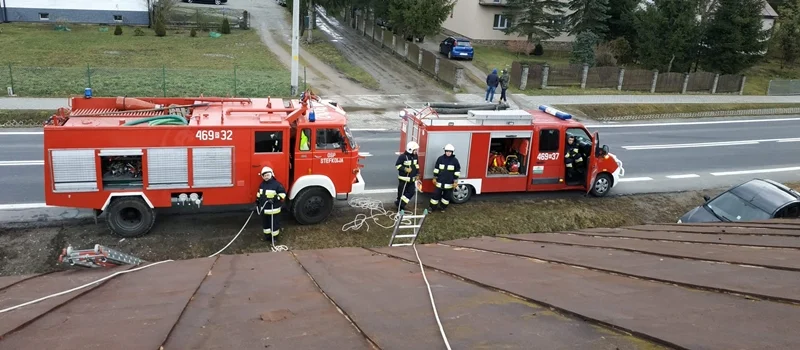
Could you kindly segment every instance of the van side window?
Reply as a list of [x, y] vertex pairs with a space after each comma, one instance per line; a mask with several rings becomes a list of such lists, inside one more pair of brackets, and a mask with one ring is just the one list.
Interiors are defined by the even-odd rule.
[[539, 153], [548, 152], [557, 152], [560, 147], [560, 134], [558, 129], [544, 129], [540, 131], [539, 146]]
[[300, 151], [310, 151], [311, 129], [307, 128], [303, 128], [300, 133], [299, 148]]
[[338, 129], [331, 128], [329, 129], [318, 129], [317, 132], [316, 145], [316, 149], [341, 149], [341, 143], [343, 140], [341, 133]]
[[282, 131], [255, 131], [255, 153], [278, 153], [282, 152], [283, 139], [283, 135]]

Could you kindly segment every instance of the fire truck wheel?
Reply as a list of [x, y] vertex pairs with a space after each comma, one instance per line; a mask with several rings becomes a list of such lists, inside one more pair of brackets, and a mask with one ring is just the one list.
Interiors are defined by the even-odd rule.
[[113, 199], [106, 211], [107, 218], [106, 221], [110, 230], [116, 235], [127, 238], [134, 238], [148, 233], [154, 224], [155, 220], [155, 213], [153, 209], [149, 207], [141, 197], [135, 196], [121, 197]]
[[325, 220], [331, 214], [333, 206], [333, 200], [328, 191], [321, 187], [310, 187], [302, 190], [293, 201], [292, 206], [292, 214], [298, 223], [304, 225], [310, 225], [317, 224]]
[[606, 195], [609, 191], [611, 187], [612, 183], [611, 177], [607, 174], [603, 173], [596, 176], [594, 183], [592, 184], [592, 188], [590, 193], [594, 196], [598, 197], [602, 197]]
[[452, 199], [453, 203], [458, 204], [462, 204], [466, 202], [470, 199], [473, 192], [472, 186], [465, 184], [459, 184], [454, 190], [452, 194]]

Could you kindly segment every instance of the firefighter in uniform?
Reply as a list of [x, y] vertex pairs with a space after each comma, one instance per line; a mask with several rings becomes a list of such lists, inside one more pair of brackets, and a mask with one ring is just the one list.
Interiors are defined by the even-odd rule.
[[460, 164], [458, 160], [454, 155], [454, 146], [448, 143], [444, 148], [444, 154], [437, 159], [433, 169], [434, 179], [436, 189], [430, 201], [430, 210], [431, 212], [439, 208], [444, 212], [451, 201], [455, 184], [460, 176]]
[[575, 178], [579, 169], [582, 167], [584, 160], [574, 136], [572, 135], [568, 135], [566, 149], [565, 159], [567, 171], [567, 177], [570, 181]]
[[404, 210], [406, 206], [413, 197], [416, 191], [416, 187], [415, 183], [419, 172], [418, 153], [419, 146], [416, 142], [412, 141], [407, 143], [406, 151], [397, 158], [396, 163], [396, 168], [398, 171], [398, 180], [397, 197], [395, 204], [399, 210]]
[[256, 205], [258, 210], [262, 217], [263, 236], [261, 240], [277, 242], [278, 236], [280, 232], [280, 218], [281, 208], [286, 197], [286, 192], [282, 184], [274, 178], [273, 170], [269, 167], [264, 166], [260, 173], [263, 180], [259, 187], [256, 197]]

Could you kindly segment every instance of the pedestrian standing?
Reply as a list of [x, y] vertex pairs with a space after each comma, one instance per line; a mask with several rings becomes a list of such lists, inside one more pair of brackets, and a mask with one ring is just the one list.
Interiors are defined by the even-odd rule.
[[460, 164], [458, 160], [454, 155], [454, 146], [448, 143], [444, 148], [444, 155], [440, 156], [435, 163], [433, 171], [435, 182], [435, 190], [433, 196], [431, 197], [429, 211], [433, 212], [438, 208], [444, 212], [452, 199], [453, 191], [460, 175]]
[[501, 89], [501, 95], [499, 101], [502, 101], [507, 102], [507, 99], [506, 92], [509, 86], [510, 78], [509, 74], [507, 69], [503, 69], [502, 74], [499, 80]]
[[256, 197], [256, 204], [258, 212], [262, 217], [263, 241], [271, 241], [273, 246], [277, 242], [280, 231], [280, 215], [283, 202], [286, 197], [286, 192], [284, 187], [279, 181], [274, 178], [273, 170], [269, 167], [264, 166], [259, 174], [263, 180], [259, 187]]
[[416, 187], [415, 185], [419, 171], [418, 155], [417, 154], [419, 146], [416, 142], [412, 141], [407, 143], [406, 151], [397, 158], [395, 166], [398, 171], [398, 179], [397, 198], [394, 204], [398, 207], [398, 211], [404, 210], [416, 192]]
[[492, 102], [493, 100], [494, 94], [499, 83], [499, 79], [496, 67], [486, 78], [487, 89], [486, 91], [485, 102]]

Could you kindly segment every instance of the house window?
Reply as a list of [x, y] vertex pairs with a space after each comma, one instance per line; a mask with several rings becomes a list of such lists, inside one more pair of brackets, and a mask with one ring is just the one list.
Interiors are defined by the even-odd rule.
[[115, 22], [119, 22], [118, 23], [123, 21], [123, 16], [121, 15], [114, 15], [113, 17]]
[[39, 16], [40, 20], [44, 21], [48, 21], [49, 19], [49, 13], [39, 13]]
[[509, 19], [500, 14], [495, 14], [494, 17], [493, 25], [493, 29], [506, 29], [508, 26]]

